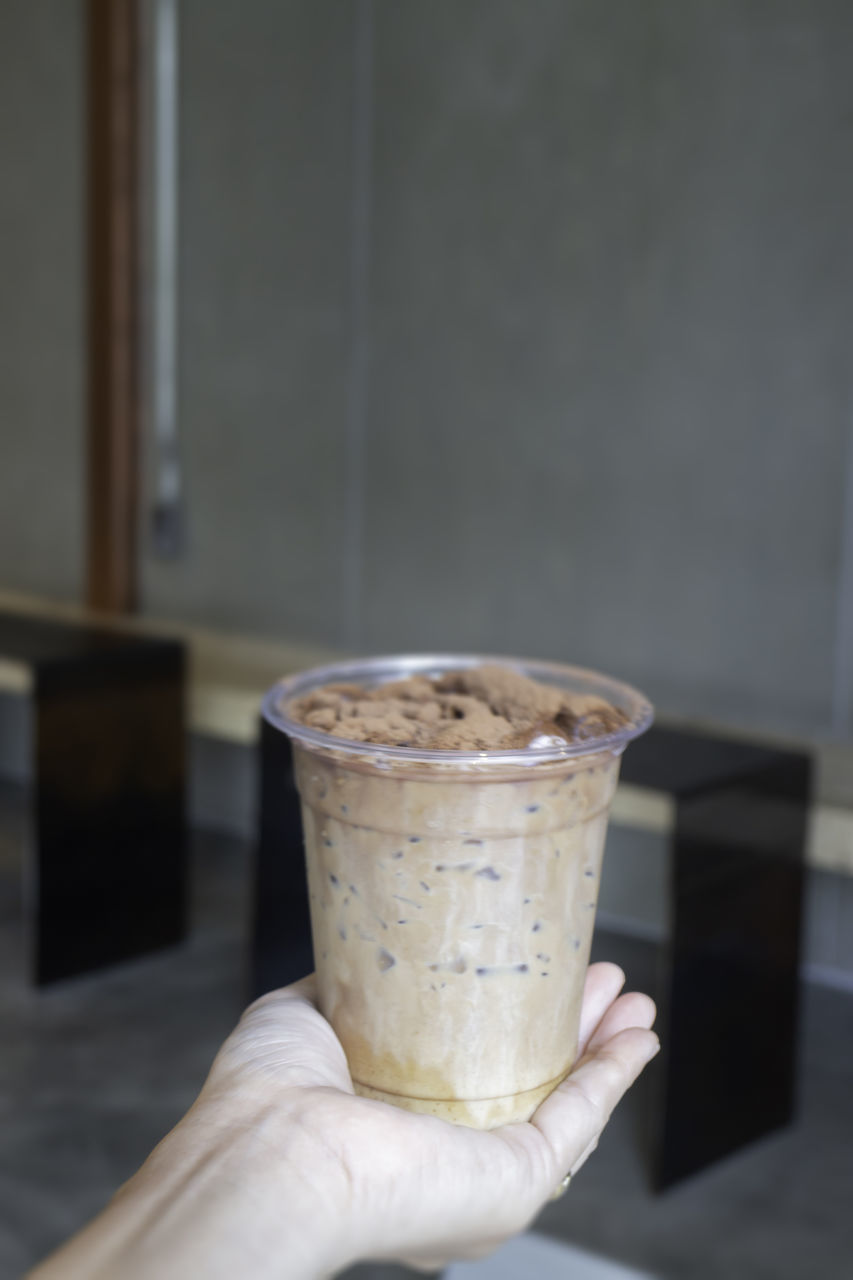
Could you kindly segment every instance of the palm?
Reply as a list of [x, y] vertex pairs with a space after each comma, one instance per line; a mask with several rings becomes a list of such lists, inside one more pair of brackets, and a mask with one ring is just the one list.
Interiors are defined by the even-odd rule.
[[[654, 1005], [640, 994], [618, 996], [624, 977], [616, 965], [598, 964], [589, 968], [582, 1012], [579, 1066], [529, 1122], [484, 1132], [417, 1115], [355, 1095], [341, 1044], [315, 1006], [313, 977], [264, 997], [249, 1009], [215, 1061], [208, 1084], [274, 1092], [288, 1113], [310, 1117], [312, 1167], [305, 1170], [324, 1197], [339, 1195], [346, 1226], [362, 1256], [402, 1259], [423, 1267], [438, 1265], [451, 1258], [480, 1256], [526, 1226], [567, 1171], [577, 1169], [593, 1148], [611, 1110], [647, 1060]], [[313, 1168], [320, 1151], [321, 1167]]]

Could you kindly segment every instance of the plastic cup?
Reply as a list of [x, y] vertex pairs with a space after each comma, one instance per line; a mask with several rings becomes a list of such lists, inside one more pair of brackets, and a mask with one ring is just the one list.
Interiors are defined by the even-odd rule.
[[[557, 664], [456, 654], [375, 658], [312, 669], [280, 682], [265, 695], [264, 716], [291, 737], [302, 810], [319, 1006], [342, 1042], [358, 1094], [481, 1129], [526, 1119], [568, 1074], [576, 1057], [580, 1007], [593, 930], [608, 815], [624, 747], [651, 724], [652, 706], [631, 687], [593, 672]], [[330, 682], [372, 686], [418, 674], [431, 677], [488, 662], [505, 664], [540, 682], [605, 699], [627, 715], [627, 723], [616, 732], [561, 746], [472, 752], [427, 750], [350, 742], [302, 725], [288, 714], [291, 702]]]

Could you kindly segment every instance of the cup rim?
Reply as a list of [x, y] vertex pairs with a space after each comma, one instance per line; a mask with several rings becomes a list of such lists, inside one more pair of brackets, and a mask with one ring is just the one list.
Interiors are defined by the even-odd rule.
[[[655, 712], [647, 697], [630, 685], [591, 669], [560, 663], [487, 654], [453, 653], [427, 653], [423, 654], [397, 654], [346, 660], [302, 670], [277, 681], [263, 696], [262, 713], [267, 722], [301, 745], [317, 750], [369, 759], [379, 765], [405, 764], [482, 765], [488, 764], [527, 765], [550, 763], [608, 752], [620, 755], [627, 743], [650, 727]], [[471, 751], [417, 748], [365, 742], [339, 737], [305, 725], [288, 715], [286, 708], [292, 701], [327, 683], [380, 684], [418, 674], [431, 675], [488, 664], [504, 665], [541, 682], [579, 693], [596, 694], [628, 715], [628, 722], [616, 731], [564, 745]]]

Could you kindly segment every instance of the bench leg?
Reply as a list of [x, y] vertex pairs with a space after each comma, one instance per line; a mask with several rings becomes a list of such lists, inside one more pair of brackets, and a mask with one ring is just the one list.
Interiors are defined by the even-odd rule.
[[51, 664], [37, 673], [34, 714], [35, 742], [34, 847], [29, 852], [27, 879], [28, 916], [32, 922], [32, 967], [35, 983], [42, 984], [99, 968], [179, 942], [186, 935], [188, 863], [184, 815], [185, 762], [183, 654], [179, 646], [139, 660], [110, 659]]
[[314, 969], [307, 881], [304, 859], [300, 806], [294, 778], [291, 745], [285, 735], [262, 720], [260, 734], [260, 802], [259, 835], [255, 853], [254, 920], [252, 935], [250, 993], [252, 998], [302, 978]]
[[670, 938], [662, 953], [664, 971], [660, 985], [662, 1052], [654, 1070], [656, 1102], [653, 1120], [653, 1178], [658, 1189], [669, 1185], [791, 1121], [794, 1109], [801, 915], [806, 821], [810, 791], [810, 760], [789, 753], [748, 776], [679, 799], [670, 865]]

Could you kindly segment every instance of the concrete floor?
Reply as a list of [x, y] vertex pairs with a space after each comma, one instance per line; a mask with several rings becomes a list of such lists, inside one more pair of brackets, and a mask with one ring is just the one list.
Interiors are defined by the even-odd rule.
[[[244, 1000], [249, 861], [246, 845], [230, 837], [198, 833], [194, 840], [193, 928], [189, 943], [178, 949], [35, 993], [26, 984], [19, 872], [26, 829], [24, 793], [3, 785], [0, 798], [0, 1278], [17, 1276], [97, 1211], [191, 1103], [219, 1044], [240, 1012]], [[651, 1193], [637, 1133], [645, 1099], [641, 1088], [618, 1110], [597, 1152], [562, 1200], [544, 1209], [536, 1231], [666, 1280], [687, 1277], [696, 1280], [850, 1280], [853, 1259], [853, 997], [813, 986], [804, 988], [800, 1117], [797, 1124], [658, 1197]], [[637, 986], [649, 957], [624, 940], [600, 937], [596, 946], [624, 964]], [[386, 1280], [406, 1274], [398, 1268], [364, 1266], [352, 1270], [352, 1280]]]

